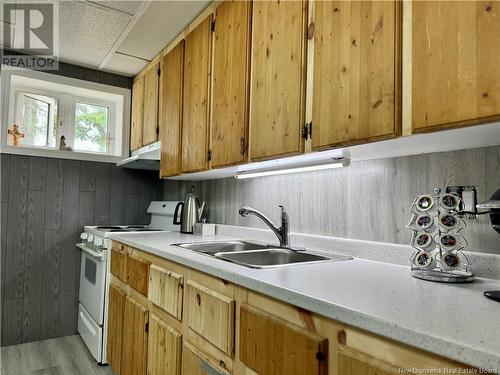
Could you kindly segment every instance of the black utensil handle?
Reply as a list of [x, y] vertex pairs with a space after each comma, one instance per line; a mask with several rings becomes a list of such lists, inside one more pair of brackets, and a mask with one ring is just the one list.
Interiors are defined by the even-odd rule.
[[[179, 208], [184, 206], [184, 202], [179, 202], [176, 206], [174, 211], [174, 215], [173, 224], [176, 225], [181, 225], [181, 219], [178, 219], [178, 214]], [[182, 211], [181, 212], [182, 214]]]
[[498, 291], [488, 291], [484, 292], [484, 295], [488, 298], [493, 300], [497, 302], [500, 302], [500, 290]]

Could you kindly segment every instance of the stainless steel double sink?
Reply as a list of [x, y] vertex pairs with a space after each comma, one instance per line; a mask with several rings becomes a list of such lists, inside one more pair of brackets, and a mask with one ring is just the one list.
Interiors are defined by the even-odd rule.
[[233, 240], [231, 241], [214, 241], [173, 244], [176, 246], [241, 265], [252, 268], [267, 268], [287, 266], [293, 264], [326, 262], [350, 260], [353, 257], [333, 253], [326, 255], [321, 255], [307, 250], [277, 247], [277, 246], [248, 241]]

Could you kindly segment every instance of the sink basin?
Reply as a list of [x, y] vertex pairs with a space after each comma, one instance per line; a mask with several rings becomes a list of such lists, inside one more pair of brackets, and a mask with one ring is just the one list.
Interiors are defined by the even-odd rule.
[[214, 254], [217, 258], [238, 264], [253, 268], [267, 268], [285, 266], [294, 264], [331, 261], [340, 261], [353, 259], [351, 257], [337, 254], [333, 254], [326, 256], [319, 255], [307, 252], [290, 250], [278, 248], [268, 248], [270, 249], [243, 252], [221, 253]]
[[252, 268], [268, 268], [286, 266], [296, 264], [318, 262], [351, 260], [352, 257], [336, 254], [321, 255], [306, 251], [296, 251], [256, 242], [236, 240], [230, 241], [211, 241], [173, 244], [176, 246], [201, 253], [210, 256], [223, 260]]
[[233, 240], [235, 241], [211, 241], [190, 243], [186, 243], [174, 244], [176, 246], [199, 252], [206, 254], [226, 253], [237, 252], [241, 252], [254, 250], [267, 249], [268, 245], [260, 243], [245, 241]]

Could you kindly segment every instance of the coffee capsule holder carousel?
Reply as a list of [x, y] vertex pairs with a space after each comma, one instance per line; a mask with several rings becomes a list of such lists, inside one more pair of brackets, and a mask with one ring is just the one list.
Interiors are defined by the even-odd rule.
[[470, 263], [467, 257], [463, 252], [467, 245], [467, 241], [460, 232], [466, 227], [466, 223], [461, 216], [459, 211], [462, 201], [458, 194], [443, 191], [437, 187], [432, 194], [418, 195], [410, 207], [411, 218], [407, 226], [411, 233], [410, 245], [416, 250], [410, 259], [412, 277], [431, 281], [453, 283], [473, 282], [473, 275], [469, 270]]

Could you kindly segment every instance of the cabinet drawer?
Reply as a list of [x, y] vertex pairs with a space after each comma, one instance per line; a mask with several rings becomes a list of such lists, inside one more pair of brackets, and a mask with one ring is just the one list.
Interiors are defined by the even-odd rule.
[[127, 258], [128, 256], [124, 245], [119, 245], [117, 246], [113, 246], [111, 250], [111, 257], [110, 272], [116, 277], [124, 282], [128, 281], [126, 279]]
[[239, 346], [240, 360], [246, 365], [261, 375], [283, 374], [292, 375], [313, 374], [326, 375], [328, 371], [328, 340], [310, 331], [252, 307], [245, 305], [240, 308], [240, 342]]
[[126, 272], [127, 276], [127, 284], [137, 291], [147, 297], [148, 290], [149, 272], [150, 262], [144, 260], [138, 259], [130, 255], [127, 260]]
[[200, 352], [193, 346], [186, 342], [183, 346], [182, 370], [182, 374], [197, 375], [230, 375], [230, 373], [221, 367], [217, 365], [211, 360]]
[[186, 320], [189, 327], [194, 331], [213, 344], [227, 354], [232, 355], [234, 343], [234, 318], [235, 302], [233, 299], [212, 290], [189, 279], [186, 286]]
[[164, 310], [179, 320], [181, 320], [182, 316], [183, 290], [183, 276], [179, 274], [170, 271], [164, 268], [152, 264], [149, 271], [149, 280], [148, 299], [156, 305]]

